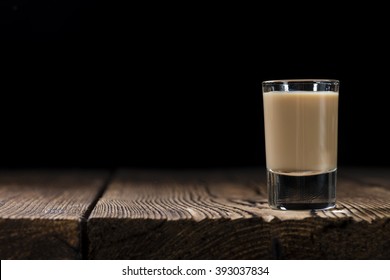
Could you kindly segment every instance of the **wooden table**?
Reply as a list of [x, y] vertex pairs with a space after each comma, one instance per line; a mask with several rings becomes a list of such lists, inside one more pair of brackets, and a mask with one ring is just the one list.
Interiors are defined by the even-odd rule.
[[337, 194], [338, 200], [336, 209], [324, 211], [278, 211], [269, 209], [266, 196], [265, 173], [263, 168], [240, 170], [188, 171], [119, 170], [112, 173], [102, 170], [80, 171], [4, 171], [0, 173], [0, 259], [390, 259], [390, 169], [340, 169]]

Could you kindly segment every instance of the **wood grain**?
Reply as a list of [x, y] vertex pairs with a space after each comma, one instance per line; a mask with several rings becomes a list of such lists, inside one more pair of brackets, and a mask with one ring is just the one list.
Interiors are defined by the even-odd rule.
[[85, 215], [92, 210], [93, 203], [97, 198], [108, 176], [108, 172], [86, 171], [9, 171], [0, 173], [0, 259], [82, 259], [82, 246], [87, 246], [83, 243], [81, 230], [85, 221]]
[[88, 221], [89, 257], [93, 259], [390, 259], [390, 169], [362, 169], [340, 170], [339, 175], [337, 207], [333, 210], [321, 211], [285, 211], [271, 210], [267, 204], [265, 180], [265, 171], [261, 169], [255, 170], [224, 170], [212, 172], [183, 172], [124, 170], [118, 172], [111, 184], [92, 212]]

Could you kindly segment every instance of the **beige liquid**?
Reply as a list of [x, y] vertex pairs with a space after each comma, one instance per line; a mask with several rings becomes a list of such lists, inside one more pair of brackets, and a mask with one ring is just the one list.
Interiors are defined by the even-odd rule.
[[316, 174], [326, 172], [337, 168], [337, 130], [338, 108], [338, 92], [324, 92], [296, 91], [294, 92], [269, 92], [263, 93], [264, 105], [265, 130], [266, 150], [267, 168], [275, 172], [282, 173], [288, 173], [292, 175]]

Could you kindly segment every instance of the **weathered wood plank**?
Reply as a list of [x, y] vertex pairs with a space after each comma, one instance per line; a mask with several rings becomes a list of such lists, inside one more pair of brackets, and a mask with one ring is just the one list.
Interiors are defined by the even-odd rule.
[[82, 247], [83, 243], [81, 230], [83, 226], [86, 213], [90, 212], [94, 201], [102, 190], [104, 183], [108, 176], [108, 172], [86, 171], [9, 171], [0, 173], [0, 259], [82, 259]]
[[89, 257], [93, 259], [283, 259], [390, 259], [390, 170], [341, 170], [339, 175], [338, 194], [338, 203], [336, 209], [324, 211], [283, 211], [271, 210], [267, 204], [264, 170], [206, 172], [189, 172], [139, 171], [123, 170], [118, 173], [109, 187], [92, 212], [88, 223]]

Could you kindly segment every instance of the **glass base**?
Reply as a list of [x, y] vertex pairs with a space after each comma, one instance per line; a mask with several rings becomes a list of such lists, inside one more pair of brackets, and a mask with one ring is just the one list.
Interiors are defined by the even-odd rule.
[[336, 197], [336, 179], [337, 171], [335, 170], [325, 173], [313, 175], [299, 176], [276, 173], [268, 169], [267, 174], [268, 200], [270, 208], [284, 210], [300, 210], [323, 209], [329, 209], [335, 207]]

